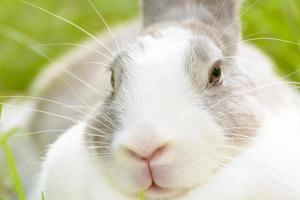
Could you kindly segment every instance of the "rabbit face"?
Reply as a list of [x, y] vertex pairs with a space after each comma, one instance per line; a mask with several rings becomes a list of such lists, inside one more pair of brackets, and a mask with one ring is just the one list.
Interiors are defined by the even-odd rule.
[[180, 195], [196, 187], [204, 184], [221, 168], [242, 150], [244, 146], [250, 142], [261, 122], [261, 108], [254, 92], [255, 84], [238, 67], [233, 60], [227, 59], [221, 45], [210, 35], [196, 31], [186, 26], [175, 25], [144, 33], [126, 47], [116, 58], [112, 65], [113, 72], [112, 79], [113, 93], [89, 121], [91, 127], [97, 127], [86, 132], [93, 132], [94, 137], [87, 134], [86, 138], [100, 148], [93, 149], [98, 155], [98, 159], [110, 182], [125, 193], [136, 195], [143, 190], [150, 199], [161, 199]]

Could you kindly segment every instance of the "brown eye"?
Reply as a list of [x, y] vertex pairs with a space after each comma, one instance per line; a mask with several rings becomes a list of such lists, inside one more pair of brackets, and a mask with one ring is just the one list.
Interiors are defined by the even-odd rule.
[[221, 60], [220, 60], [215, 63], [210, 71], [209, 76], [209, 85], [212, 85], [213, 86], [222, 84], [223, 81], [222, 76], [222, 72], [221, 67], [222, 63]]
[[111, 73], [111, 84], [114, 91], [115, 88], [115, 74], [113, 70]]

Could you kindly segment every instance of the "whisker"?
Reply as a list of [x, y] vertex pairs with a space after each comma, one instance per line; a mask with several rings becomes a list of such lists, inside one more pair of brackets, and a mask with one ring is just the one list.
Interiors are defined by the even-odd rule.
[[103, 139], [109, 139], [112, 137], [108, 134], [110, 133], [103, 134], [105, 135], [94, 134], [89, 132], [85, 132], [85, 135], [89, 137], [89, 136], [93, 137], [97, 137]]
[[27, 0], [22, 0], [22, 2], [26, 4], [43, 12], [48, 14], [65, 22], [71, 25], [84, 33], [92, 38], [105, 48], [108, 51], [113, 55], [114, 54], [111, 49], [106, 46], [106, 44], [105, 44], [93, 35], [84, 29], [73, 22], [49, 11], [39, 6], [26, 1]]
[[[44, 111], [37, 109], [26, 107], [18, 106], [13, 104], [5, 103], [0, 102], [0, 105], [13, 107], [15, 108], [31, 111], [45, 114], [62, 119], [65, 119], [77, 124], [82, 123], [82, 120], [75, 120], [66, 116], [53, 113], [52, 112]], [[104, 134], [108, 134], [99, 129], [93, 126], [87, 124], [86, 126], [91, 129]]]
[[110, 65], [106, 63], [100, 62], [84, 62], [88, 64], [94, 64], [99, 65], [102, 66], [100, 65], [105, 66], [110, 68]]
[[[111, 147], [99, 146], [93, 145], [95, 146], [89, 145], [87, 145], [87, 148], [97, 150], [97, 149], [101, 150], [99, 149], [105, 149], [103, 150], [107, 149], [111, 149]], [[112, 155], [109, 153], [105, 154], [101, 153], [101, 155]]]
[[57, 129], [59, 130], [47, 130], [39, 131], [31, 132], [22, 134], [18, 134], [11, 136], [14, 137], [19, 137], [28, 136], [40, 134], [44, 133], [49, 134], [54, 133], [58, 133], [56, 134], [64, 132], [67, 130], [61, 130]]
[[56, 104], [69, 109], [75, 111], [80, 112], [78, 113], [84, 114], [83, 112], [78, 109], [75, 109], [74, 106], [71, 106], [61, 102], [53, 100], [40, 97], [29, 96], [15, 95], [13, 96], [4, 95], [0, 96], [0, 98], [16, 98], [27, 99], [39, 101], [43, 101]]
[[113, 33], [111, 29], [102, 15], [96, 7], [91, 0], [88, 0], [88, 1], [90, 5], [94, 10], [99, 17], [100, 18], [107, 29], [112, 37], [116, 46], [118, 49], [119, 50], [120, 50], [120, 46], [116, 39], [116, 38]]
[[[57, 104], [58, 105], [62, 106], [69, 109], [77, 112], [83, 115], [87, 114], [86, 113], [78, 109], [74, 109], [73, 106], [70, 106], [66, 104], [56, 101], [52, 100], [39, 97], [23, 96], [0, 96], [0, 98], [8, 98], [12, 97], [17, 98], [32, 99], [35, 100], [44, 101]], [[108, 126], [107, 126], [101, 121], [95, 118], [91, 118], [103, 125], [107, 127], [107, 128], [111, 128]], [[107, 121], [110, 123], [114, 122], [111, 120], [112, 121]], [[113, 125], [115, 124], [110, 124]], [[1, 101], [0, 103], [1, 105]]]
[[[248, 8], [241, 13], [239, 18], [240, 18], [246, 14], [254, 7], [259, 3], [262, 1], [260, 0], [256, 0], [255, 2], [251, 4]], [[226, 27], [227, 28], [223, 31], [222, 32], [218, 38], [217, 39], [217, 40], [221, 40], [221, 39], [228, 30], [235, 24], [238, 19], [234, 19], [234, 21]]]
[[95, 145], [99, 144], [100, 146], [100, 144], [105, 146], [102, 147], [111, 147], [111, 144], [107, 142], [93, 141], [91, 142], [84, 142], [84, 144], [91, 145], [91, 144]]
[[100, 55], [101, 56], [102, 56], [109, 60], [112, 59], [109, 56], [98, 50], [94, 48], [87, 46], [75, 43], [67, 42], [60, 42], [56, 43], [39, 43], [40, 46], [59, 46], [57, 45], [73, 46], [83, 48], [89, 50], [90, 50]]
[[226, 1], [227, 0], [223, 0], [222, 4], [221, 5], [218, 10], [218, 11], [216, 15], [214, 18], [214, 20], [211, 24], [212, 27], [214, 27], [216, 22], [217, 22], [218, 19], [221, 13], [221, 12], [225, 5]]
[[[244, 92], [244, 94], [248, 93], [251, 94], [253, 92], [269, 87], [277, 85], [281, 85], [282, 83], [282, 81], [275, 81], [273, 82], [272, 82], [258, 86], [254, 88], [249, 91]], [[208, 110], [212, 109], [214, 106], [218, 105], [218, 104], [223, 102], [229, 98], [235, 96], [233, 95], [229, 95], [225, 97], [214, 104], [208, 108]]]
[[[275, 41], [284, 43], [297, 46], [300, 46], [300, 43], [295, 42], [279, 38], [271, 37], [258, 37], [260, 38], [255, 38], [245, 39], [238, 42], [239, 43], [253, 41], [257, 41], [261, 40], [268, 41]], [[225, 46], [224, 50], [225, 49], [229, 48], [235, 45], [236, 43], [232, 44], [230, 44], [226, 46]]]
[[81, 103], [86, 106], [90, 109], [94, 108], [91, 106], [78, 95], [68, 82], [64, 80], [64, 79], [60, 77], [60, 79], [68, 88], [71, 92], [79, 101]]
[[[31, 39], [31, 38], [29, 39], [26, 37], [22, 35], [23, 36], [25, 41], [30, 44], [29, 46], [32, 51], [33, 51], [51, 63], [56, 63], [53, 60], [38, 48], [37, 49], [38, 43]], [[62, 70], [72, 77], [76, 80], [78, 81], [97, 94], [101, 96], [102, 94], [94, 87], [88, 83], [77, 76], [67, 69], [63, 68], [59, 68]], [[14, 38], [10, 38], [16, 41], [18, 43], [24, 45], [24, 43], [19, 41]], [[16, 33], [21, 34], [20, 32], [15, 31]], [[60, 79], [62, 79], [61, 77]]]
[[243, 40], [244, 39], [257, 35], [261, 34], [265, 34], [267, 32], [263, 31], [259, 31], [257, 32], [243, 36]]

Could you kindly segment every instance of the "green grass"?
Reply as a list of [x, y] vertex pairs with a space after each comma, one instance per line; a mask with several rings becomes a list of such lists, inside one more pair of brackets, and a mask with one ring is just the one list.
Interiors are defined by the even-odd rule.
[[41, 192], [41, 196], [42, 200], [45, 200], [45, 197], [44, 192]]
[[15, 191], [17, 194], [19, 200], [26, 200], [26, 196], [24, 190], [23, 191], [23, 186], [20, 179], [16, 164], [14, 158], [13, 154], [8, 144], [8, 141], [4, 140], [1, 144], [5, 153], [5, 154], [7, 157], [7, 161], [10, 171], [9, 173], [12, 181], [14, 184]]
[[146, 200], [145, 192], [141, 192], [140, 195], [140, 200]]
[[[296, 71], [300, 69], [300, 0], [262, 0], [255, 6], [250, 9], [243, 17], [243, 21], [244, 27], [243, 31], [245, 36], [250, 34], [259, 33], [249, 38], [257, 38], [261, 37], [266, 38], [282, 39], [291, 42], [298, 43], [298, 45], [280, 41], [264, 39], [254, 40], [252, 42], [266, 52], [270, 57], [276, 61], [278, 70], [281, 74], [286, 75]], [[290, 78], [295, 81], [300, 81], [300, 72], [293, 74]], [[256, 0], [246, 1], [244, 8], [246, 9], [252, 5]]]
[[[33, 79], [49, 62], [40, 56], [35, 52], [31, 50], [32, 46], [29, 41], [32, 40], [43, 43], [73, 42], [77, 43], [88, 38], [84, 33], [60, 20], [44, 13], [35, 8], [31, 7], [20, 0], [0, 0], [0, 82], [0, 93], [14, 93], [26, 90]], [[79, 25], [93, 34], [103, 30], [104, 25], [95, 12], [86, 0], [42, 0], [29, 0], [27, 1], [37, 5], [66, 18]], [[107, 21], [111, 25], [129, 18], [137, 14], [138, 7], [137, 0], [93, 0], [96, 6]], [[50, 47], [38, 46], [42, 51], [50, 57], [54, 59], [60, 56], [72, 47], [59, 45]], [[32, 39], [27, 41], [28, 37]]]
[[[0, 146], [2, 146], [3, 150], [7, 160], [7, 162], [9, 169], [8, 173], [14, 186], [16, 194], [17, 194], [19, 200], [26, 200], [26, 196], [21, 182], [16, 164], [14, 158], [13, 154], [9, 146], [8, 141], [10, 137], [18, 132], [18, 129], [16, 128], [11, 129], [13, 130], [7, 130], [9, 131], [0, 134]], [[2, 105], [0, 105], [0, 119], [1, 121], [2, 113]], [[1, 194], [0, 195], [0, 199], [2, 199]]]
[[[59, 45], [55, 46], [46, 46], [42, 44], [65, 42], [79, 43], [88, 38], [87, 35], [70, 25], [44, 12], [25, 4], [18, 0], [0, 0], [0, 95], [5, 94], [25, 93], [30, 84], [42, 69], [49, 64], [49, 60], [45, 59], [41, 54], [54, 59], [60, 57], [72, 47]], [[300, 46], [292, 43], [300, 43], [300, 0], [246, 0], [242, 14], [243, 28], [243, 34], [253, 43], [258, 46], [272, 58], [276, 62], [278, 72], [284, 75], [289, 74], [300, 69]], [[104, 24], [100, 20], [95, 12], [86, 0], [27, 0], [30, 2], [42, 7], [67, 19], [79, 25], [91, 33], [96, 34], [105, 28]], [[16, 193], [19, 200], [25, 200], [26, 198], [18, 173], [17, 167], [14, 161], [14, 157], [9, 146], [9, 138], [16, 133], [17, 129], [13, 129], [5, 133], [0, 133], [0, 153], [3, 152], [7, 160], [8, 170], [4, 167], [0, 166], [0, 200], [6, 200], [8, 196], [12, 192]], [[138, 0], [93, 0], [97, 8], [110, 25], [118, 23], [137, 15], [138, 11]], [[295, 81], [300, 81], [300, 73], [298, 72], [289, 77]], [[140, 195], [141, 200], [146, 199], [143, 191]], [[45, 199], [44, 194], [41, 192], [41, 199]], [[0, 117], [1, 115], [1, 104], [0, 106]]]

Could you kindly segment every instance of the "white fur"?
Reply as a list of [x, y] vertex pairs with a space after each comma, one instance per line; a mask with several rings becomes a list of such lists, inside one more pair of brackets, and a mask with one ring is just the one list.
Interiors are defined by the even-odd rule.
[[[204, 187], [200, 187], [196, 188], [186, 195], [178, 199], [193, 200], [264, 200], [268, 199], [277, 200], [295, 200], [299, 199], [300, 185], [300, 165], [299, 158], [300, 150], [299, 148], [300, 136], [296, 130], [299, 130], [299, 117], [298, 113], [288, 112], [282, 112], [277, 115], [269, 118], [270, 119], [262, 130], [262, 136], [253, 147], [244, 152], [229, 165], [223, 169]], [[44, 166], [44, 189], [48, 199], [52, 200], [57, 199], [79, 200], [84, 199], [95, 200], [104, 199], [117, 200], [136, 199], [122, 195], [112, 187], [110, 183], [106, 181], [105, 175], [92, 161], [87, 159], [88, 155], [82, 142], [84, 123], [76, 126], [63, 135], [52, 147]]]
[[[188, 31], [178, 28], [172, 28], [162, 31], [160, 38], [147, 37], [142, 39], [144, 52], [137, 49], [128, 52], [132, 55], [125, 73], [128, 78], [123, 86], [119, 90], [121, 98], [116, 100], [126, 111], [119, 115], [123, 127], [115, 134], [112, 146], [112, 153], [114, 158], [109, 167], [104, 168], [114, 185], [125, 192], [137, 193], [146, 189], [153, 184], [149, 177], [144, 177], [146, 165], [133, 159], [124, 152], [124, 148], [146, 155], [158, 147], [167, 145], [165, 152], [158, 158], [152, 161], [153, 169], [152, 175], [156, 178], [157, 184], [176, 191], [170, 193], [180, 193], [180, 189], [188, 189], [205, 182], [217, 167], [218, 162], [209, 162], [207, 158], [219, 160], [222, 155], [215, 146], [225, 144], [221, 128], [216, 125], [209, 114], [202, 107], [198, 92], [194, 91], [184, 70], [184, 55], [189, 46], [188, 42], [192, 36]], [[213, 49], [211, 57], [215, 58], [219, 53], [211, 42], [203, 36], [202, 40], [208, 51]], [[201, 72], [203, 79], [207, 79], [208, 67], [204, 65]], [[160, 199], [169, 195], [159, 194]], [[206, 156], [199, 156], [205, 151]], [[135, 180], [142, 176], [142, 180]], [[185, 166], [181, 163], [190, 163]]]
[[95, 200], [100, 198], [113, 200], [122, 199], [126, 200], [126, 198], [120, 194], [107, 182], [102, 178], [106, 175], [98, 169], [96, 164], [89, 160], [86, 150], [83, 143], [83, 130], [85, 125], [84, 123], [75, 126], [67, 132], [52, 146], [50, 151], [49, 151], [47, 160], [44, 164], [43, 181], [44, 185], [42, 189], [45, 193], [47, 199], [52, 199], [54, 200], [59, 199], [80, 200], [84, 199]]
[[[152, 185], [148, 178], [137, 179], [145, 176], [143, 163], [135, 160], [124, 152], [124, 147], [144, 154], [159, 146], [167, 144], [167, 150], [152, 164], [159, 167], [157, 179], [158, 184], [167, 188], [174, 188], [170, 193], [158, 195], [145, 193], [152, 199], [166, 199], [170, 197], [174, 199], [199, 200], [287, 200], [299, 199], [300, 179], [299, 171], [300, 163], [298, 156], [300, 150], [298, 146], [300, 139], [297, 134], [299, 115], [290, 111], [289, 107], [270, 112], [262, 129], [255, 140], [254, 145], [248, 148], [224, 167], [212, 175], [222, 160], [222, 156], [231, 156], [230, 152], [221, 152], [212, 145], [226, 145], [223, 130], [212, 120], [210, 115], [201, 106], [201, 97], [194, 91], [183, 71], [183, 57], [188, 41], [191, 36], [189, 32], [181, 29], [168, 29], [163, 33], [169, 36], [158, 39], [147, 37], [142, 39], [145, 51], [141, 52], [133, 49], [131, 62], [127, 67], [126, 76], [130, 78], [120, 89], [121, 98], [119, 103], [126, 102], [123, 106], [126, 111], [119, 116], [123, 125], [122, 129], [115, 133], [112, 145], [112, 154], [115, 158], [110, 162], [102, 162], [91, 158], [91, 154], [87, 152], [87, 145], [83, 143], [85, 123], [77, 125], [62, 136], [51, 148], [44, 166], [43, 183], [43, 189], [48, 200], [64, 199], [68, 200], [85, 199], [93, 200], [106, 199], [115, 200], [138, 199], [136, 195], [132, 197], [124, 193], [135, 194]], [[270, 77], [267, 82], [264, 78], [257, 82], [263, 84], [275, 80], [272, 74], [269, 61], [253, 48], [242, 45], [240, 50], [241, 54], [245, 59], [240, 59], [238, 63], [248, 73], [255, 74], [252, 63], [248, 59], [256, 59]], [[203, 43], [207, 45], [207, 49], [216, 49], [213, 43], [203, 37]], [[189, 193], [179, 193], [176, 188], [185, 188]], [[221, 55], [216, 51], [210, 54], [212, 59]], [[208, 158], [216, 160], [218, 163], [209, 163]], [[202, 67], [204, 75], [208, 68]], [[290, 92], [281, 92], [288, 97]]]
[[274, 116], [268, 116], [269, 120], [261, 131], [261, 138], [257, 139], [255, 145], [247, 150], [234, 160], [231, 164], [226, 167], [216, 176], [212, 179], [208, 185], [190, 194], [187, 199], [219, 200], [223, 199], [238, 200], [282, 200], [287, 199], [292, 200], [296, 200], [300, 198], [300, 175], [300, 168], [299, 156], [300, 150], [298, 146], [300, 139], [298, 132], [299, 128], [299, 114], [290, 110], [288, 111], [285, 110]]

